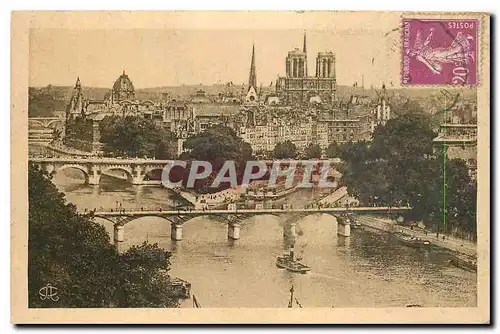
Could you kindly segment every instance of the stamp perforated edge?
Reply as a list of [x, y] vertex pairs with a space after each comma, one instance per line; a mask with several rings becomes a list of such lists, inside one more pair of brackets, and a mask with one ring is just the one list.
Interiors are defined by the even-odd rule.
[[[491, 14], [487, 13], [473, 12], [459, 12], [455, 13], [451, 12], [404, 12], [400, 17], [400, 32], [401, 36], [399, 46], [400, 63], [399, 84], [402, 88], [459, 88], [471, 86], [476, 89], [483, 86], [483, 82], [481, 78], [483, 74], [484, 50], [485, 43], [484, 36], [490, 34], [485, 34], [486, 25], [484, 24], [484, 20], [489, 19]], [[479, 24], [479, 28], [477, 30], [477, 58], [478, 58], [476, 71], [477, 83], [472, 85], [435, 84], [402, 84], [403, 70], [404, 61], [403, 54], [404, 51], [403, 46], [404, 33], [403, 28], [403, 21], [406, 20], [416, 19], [425, 20], [437, 20], [441, 19], [456, 20], [458, 15], [459, 16], [472, 20], [477, 20]]]

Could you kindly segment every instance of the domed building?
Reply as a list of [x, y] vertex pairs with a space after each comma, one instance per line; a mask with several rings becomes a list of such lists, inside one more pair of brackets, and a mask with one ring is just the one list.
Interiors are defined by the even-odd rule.
[[111, 94], [112, 102], [118, 102], [126, 100], [135, 100], [135, 90], [132, 82], [129, 77], [125, 74], [125, 70], [115, 82], [113, 86]]

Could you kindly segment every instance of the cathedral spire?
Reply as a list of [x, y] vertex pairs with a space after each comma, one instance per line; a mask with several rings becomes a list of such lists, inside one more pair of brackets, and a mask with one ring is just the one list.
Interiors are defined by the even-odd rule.
[[75, 88], [79, 89], [81, 88], [81, 84], [80, 79], [78, 76], [75, 84]]
[[249, 77], [249, 85], [248, 90], [250, 90], [252, 86], [256, 91], [257, 87], [256, 67], [255, 62], [255, 45], [253, 44], [252, 50], [252, 54], [250, 70]]

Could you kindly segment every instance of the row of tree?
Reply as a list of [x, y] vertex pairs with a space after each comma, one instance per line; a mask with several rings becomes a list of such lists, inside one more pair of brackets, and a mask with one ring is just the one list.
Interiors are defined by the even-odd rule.
[[[117, 250], [110, 242], [110, 237], [105, 228], [87, 217], [76, 213], [76, 206], [65, 202], [64, 196], [52, 183], [49, 176], [30, 163], [28, 178], [29, 185], [28, 278], [29, 307], [42, 308], [138, 307], [176, 307], [179, 302], [169, 282], [168, 273], [171, 253], [160, 248], [156, 245], [145, 244], [136, 246], [121, 254]], [[48, 284], [57, 289], [52, 298], [44, 298], [44, 289]]]
[[346, 185], [350, 194], [358, 198], [363, 205], [388, 205], [392, 206], [409, 205], [413, 206], [412, 219], [423, 220], [426, 225], [448, 232], [462, 232], [474, 236], [476, 229], [476, 182], [469, 174], [468, 168], [463, 160], [459, 159], [450, 160], [446, 154], [446, 147], [440, 148], [433, 147], [433, 140], [437, 134], [432, 130], [431, 116], [419, 112], [418, 114], [406, 114], [388, 121], [386, 125], [377, 127], [370, 142], [349, 143], [340, 148], [340, 157], [344, 161], [342, 183]]
[[[320, 159], [323, 155], [323, 151], [321, 147], [317, 144], [311, 143], [300, 153], [295, 144], [289, 140], [277, 143], [272, 153], [272, 157], [279, 159], [290, 159], [299, 157], [306, 159]], [[339, 158], [342, 151], [341, 145], [333, 141], [327, 148], [324, 153], [329, 158]]]
[[[171, 132], [155, 124], [153, 120], [129, 116], [125, 117], [115, 116], [109, 116], [100, 121], [101, 139], [106, 153], [110, 155], [134, 157], [155, 157], [159, 159], [168, 159], [176, 157], [176, 138]], [[240, 138], [233, 129], [223, 125], [213, 125], [203, 132], [188, 137], [183, 146], [188, 152], [181, 157], [213, 162], [215, 168], [222, 166], [223, 161], [232, 160], [239, 162], [244, 162], [251, 158], [253, 153], [251, 146]], [[300, 158], [310, 159], [321, 158], [323, 152], [320, 146], [312, 143], [305, 148], [303, 152], [299, 152], [295, 144], [289, 140], [277, 143], [272, 153], [266, 152], [266, 156], [279, 159]], [[324, 151], [327, 157], [339, 157], [341, 146], [334, 142]]]

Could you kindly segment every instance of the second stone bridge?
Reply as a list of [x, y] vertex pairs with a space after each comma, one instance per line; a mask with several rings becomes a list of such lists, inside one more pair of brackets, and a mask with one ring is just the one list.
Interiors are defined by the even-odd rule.
[[343, 216], [348, 213], [354, 213], [358, 214], [367, 213], [374, 213], [392, 215], [397, 214], [403, 218], [403, 213], [412, 209], [409, 207], [399, 207], [395, 208], [387, 207], [318, 208], [304, 208], [294, 209], [285, 207], [284, 209], [240, 209], [206, 210], [133, 210], [119, 209], [119, 210], [80, 212], [91, 217], [103, 219], [110, 222], [114, 225], [114, 243], [120, 251], [125, 238], [125, 225], [134, 220], [144, 217], [158, 217], [169, 221], [171, 225], [171, 238], [176, 241], [181, 241], [183, 237], [182, 228], [183, 224], [196, 217], [207, 216], [227, 223], [228, 229], [228, 238], [235, 240], [239, 239], [242, 222], [254, 216], [263, 215], [272, 215], [278, 217], [285, 222], [283, 232], [285, 236], [292, 237], [296, 236], [296, 223], [300, 220], [308, 216], [319, 213], [329, 214], [335, 217], [338, 226], [337, 233], [345, 237], [350, 237], [350, 221]]

